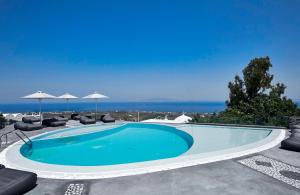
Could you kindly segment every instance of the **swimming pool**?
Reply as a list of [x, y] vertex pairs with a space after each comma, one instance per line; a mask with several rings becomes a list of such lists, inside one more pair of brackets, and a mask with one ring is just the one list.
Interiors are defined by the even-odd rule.
[[36, 172], [39, 177], [62, 179], [94, 179], [123, 176], [139, 174], [172, 169], [229, 159], [262, 151], [275, 146], [285, 137], [285, 130], [264, 128], [221, 126], [203, 125], [181, 124], [177, 125], [155, 124], [131, 123], [120, 123], [122, 124], [98, 125], [92, 125], [69, 128], [54, 131], [33, 137], [32, 136], [33, 144], [31, 149], [26, 145], [20, 141], [10, 146], [0, 153], [0, 163], [4, 164], [8, 167]]
[[32, 148], [25, 144], [21, 148], [21, 154], [26, 158], [40, 162], [63, 165], [87, 166], [108, 165], [120, 164], [153, 160], [175, 157], [180, 155], [187, 151], [193, 144], [193, 138], [188, 134], [173, 127], [153, 124], [128, 124], [103, 131], [80, 135], [42, 140], [35, 139], [34, 138]]

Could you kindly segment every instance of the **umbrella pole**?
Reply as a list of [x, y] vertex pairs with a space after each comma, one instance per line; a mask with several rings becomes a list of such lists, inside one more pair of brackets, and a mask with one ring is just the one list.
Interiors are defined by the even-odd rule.
[[97, 119], [98, 105], [98, 99], [96, 99], [96, 108], [95, 119], [97, 123]]
[[41, 99], [39, 99], [39, 110], [40, 120], [40, 124], [42, 124], [42, 120], [41, 107]]
[[97, 103], [98, 103], [96, 99], [96, 108], [95, 117], [95, 121], [97, 121], [97, 110], [98, 108]]
[[69, 99], [66, 99], [67, 103], [67, 113], [69, 110]]

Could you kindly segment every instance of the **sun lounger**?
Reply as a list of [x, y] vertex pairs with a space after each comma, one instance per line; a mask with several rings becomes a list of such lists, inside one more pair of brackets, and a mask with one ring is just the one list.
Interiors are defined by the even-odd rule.
[[79, 121], [81, 121], [79, 122], [86, 125], [87, 124], [95, 124], [96, 123], [95, 119], [93, 119], [89, 117], [85, 116], [81, 116]]
[[4, 165], [0, 164], [0, 169], [4, 168]]
[[300, 152], [300, 131], [295, 133], [290, 134], [292, 135], [287, 139], [282, 141], [281, 144], [281, 148], [289, 150], [291, 150], [295, 151]]
[[75, 113], [76, 114], [72, 114], [71, 117], [72, 120], [80, 120], [80, 116], [81, 117], [79, 114]]
[[300, 125], [298, 121], [297, 120], [299, 119], [292, 119], [292, 122], [290, 118], [290, 126], [289, 124], [292, 133], [290, 137], [289, 138], [282, 141], [281, 144], [281, 148], [294, 151], [300, 152]]
[[296, 118], [292, 118], [290, 119], [289, 128], [290, 128], [292, 133], [300, 133], [300, 121], [297, 121], [300, 119]]
[[298, 129], [292, 129], [291, 132], [294, 133], [300, 133], [300, 128]]
[[282, 141], [281, 144], [281, 148], [289, 150], [294, 150], [292, 151], [300, 152], [300, 138], [298, 137], [291, 137], [287, 139]]
[[300, 138], [300, 132], [295, 132], [297, 133], [292, 133], [290, 137], [295, 137]]
[[293, 117], [289, 118], [289, 124], [299, 124], [300, 122], [300, 117]]
[[36, 186], [37, 179], [37, 175], [35, 173], [7, 168], [1, 168], [0, 171], [0, 194], [3, 195], [14, 195], [23, 194], [27, 192]]
[[300, 124], [296, 123], [298, 124], [294, 124], [290, 125], [290, 129], [300, 129]]
[[41, 124], [35, 124], [20, 122], [16, 122], [14, 125], [15, 130], [30, 131], [38, 130], [43, 128], [45, 127]]
[[112, 118], [110, 114], [104, 114], [106, 115], [102, 115], [100, 119], [102, 122], [106, 123], [115, 122], [115, 119], [113, 117]]
[[67, 122], [69, 119], [67, 117], [63, 116], [54, 116], [56, 117], [52, 117], [58, 121], [62, 121]]
[[31, 123], [31, 124], [35, 122], [40, 122], [40, 119], [32, 116], [25, 116], [27, 117], [23, 117], [22, 120], [24, 123]]
[[64, 126], [66, 125], [66, 121], [62, 120], [59, 120], [55, 117], [52, 118], [44, 119], [42, 123], [44, 125], [48, 127], [55, 127]]

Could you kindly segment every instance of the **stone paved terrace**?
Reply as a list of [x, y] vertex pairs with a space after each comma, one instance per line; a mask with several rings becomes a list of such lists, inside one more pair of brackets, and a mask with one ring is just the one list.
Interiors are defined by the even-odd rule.
[[[38, 184], [34, 189], [27, 193], [29, 195], [52, 195], [69, 194], [112, 195], [116, 194], [133, 195], [151, 195], [156, 194], [160, 195], [165, 194], [177, 195], [182, 194], [196, 195], [203, 194], [238, 194], [236, 195], [245, 194], [249, 195], [254, 194], [265, 194], [278, 195], [300, 194], [300, 190], [297, 188], [239, 163], [239, 161], [251, 157], [261, 155], [277, 162], [282, 162], [295, 167], [300, 168], [300, 153], [284, 150], [277, 146], [274, 148], [249, 156], [207, 164], [177, 169], [173, 170], [133, 176], [106, 179], [90, 180], [56, 180], [39, 178], [37, 184]], [[27, 133], [30, 136], [53, 130], [49, 127], [48, 129], [31, 132]], [[300, 175], [292, 175], [295, 182], [300, 182]], [[13, 142], [19, 139], [16, 136], [12, 136], [8, 139]], [[2, 133], [13, 128], [10, 126], [0, 131]], [[268, 169], [270, 163], [265, 163]], [[262, 164], [258, 166], [264, 166], [263, 161]]]

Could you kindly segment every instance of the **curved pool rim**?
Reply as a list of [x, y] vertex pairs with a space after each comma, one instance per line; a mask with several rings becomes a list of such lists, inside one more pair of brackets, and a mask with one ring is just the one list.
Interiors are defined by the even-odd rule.
[[[269, 135], [263, 139], [249, 144], [228, 149], [197, 154], [182, 155], [177, 157], [164, 159], [116, 165], [98, 166], [69, 166], [48, 164], [30, 160], [23, 156], [19, 151], [24, 143], [21, 141], [16, 142], [8, 147], [0, 153], [0, 163], [8, 167], [37, 173], [38, 177], [56, 179], [96, 179], [117, 177], [149, 173], [197, 165], [235, 158], [263, 151], [271, 148], [279, 144], [285, 138], [285, 129], [276, 129], [264, 128], [272, 131]], [[184, 124], [180, 125], [160, 124], [174, 127], [180, 130], [189, 133], [183, 128], [190, 125], [186, 125]], [[66, 131], [73, 128], [65, 128], [49, 132], [52, 133]], [[30, 137], [32, 139], [50, 133], [48, 132]], [[223, 126], [207, 125], [195, 125], [197, 126], [206, 127], [204, 126], [213, 127], [221, 127]], [[250, 128], [248, 127], [242, 127], [232, 126], [229, 128]], [[262, 129], [260, 128], [249, 127], [252, 129]], [[98, 126], [96, 125], [89, 125], [84, 127], [94, 126]], [[228, 127], [227, 125], [223, 127]]]

